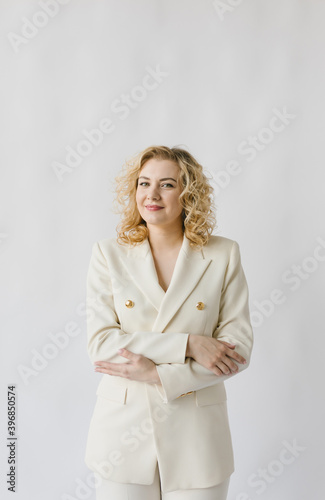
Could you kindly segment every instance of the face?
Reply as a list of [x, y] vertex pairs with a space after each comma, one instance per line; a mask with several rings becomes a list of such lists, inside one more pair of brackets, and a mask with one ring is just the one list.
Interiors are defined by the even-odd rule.
[[178, 183], [180, 170], [177, 164], [169, 160], [149, 159], [143, 166], [139, 173], [136, 197], [137, 207], [141, 216], [146, 221], [148, 229], [151, 225], [171, 228], [182, 226], [182, 207], [179, 201], [179, 196], [182, 192], [182, 188]]

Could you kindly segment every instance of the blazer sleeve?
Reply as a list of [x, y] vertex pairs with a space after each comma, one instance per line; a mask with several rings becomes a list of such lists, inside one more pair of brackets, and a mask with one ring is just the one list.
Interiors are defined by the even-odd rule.
[[227, 380], [247, 368], [249, 364], [253, 345], [253, 334], [249, 312], [249, 295], [247, 283], [241, 263], [239, 244], [234, 240], [231, 250], [220, 300], [218, 324], [213, 333], [214, 338], [236, 344], [235, 350], [247, 360], [246, 364], [237, 363], [238, 371], [229, 375], [218, 376], [191, 358], [186, 358], [185, 364], [161, 364], [157, 366], [158, 374], [162, 385], [154, 384], [165, 404], [189, 392], [199, 390]]
[[93, 246], [87, 277], [87, 297], [86, 302], [87, 324], [87, 351], [92, 363], [98, 360], [123, 363], [129, 361], [117, 353], [118, 349], [125, 348], [137, 354], [141, 354], [157, 364], [164, 363], [176, 363], [180, 365], [185, 362], [185, 355], [189, 333], [166, 333], [147, 331], [137, 331], [133, 333], [127, 333], [122, 330], [115, 309], [111, 278], [106, 259], [101, 250], [100, 246], [97, 241]]

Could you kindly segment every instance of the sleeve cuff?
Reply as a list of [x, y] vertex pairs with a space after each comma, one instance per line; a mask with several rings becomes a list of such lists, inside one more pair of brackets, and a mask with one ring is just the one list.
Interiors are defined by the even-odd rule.
[[168, 389], [168, 380], [170, 383], [172, 376], [170, 378], [170, 368], [174, 367], [175, 368], [177, 364], [164, 364], [160, 365], [155, 365], [162, 385], [155, 384], [158, 392], [162, 400], [166, 404], [176, 398], [177, 396]]
[[[160, 366], [158, 363], [156, 366], [157, 372], [159, 376], [161, 384], [162, 385], [156, 384], [155, 385], [156, 389], [160, 396], [164, 404], [169, 402], [168, 398], [163, 382], [160, 372]], [[183, 353], [179, 361], [182, 364], [184, 364], [186, 359], [186, 353], [189, 334], [187, 333], [185, 334], [181, 334], [183, 338], [184, 342], [183, 347]]]
[[155, 384], [156, 389], [160, 396], [163, 402], [164, 403], [168, 403], [167, 397], [164, 389], [162, 385]]

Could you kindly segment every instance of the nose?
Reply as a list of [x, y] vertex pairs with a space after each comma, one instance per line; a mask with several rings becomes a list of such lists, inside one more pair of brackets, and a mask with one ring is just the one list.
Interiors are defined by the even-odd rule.
[[159, 199], [160, 197], [159, 192], [156, 186], [155, 185], [151, 185], [148, 192], [147, 197], [149, 199]]

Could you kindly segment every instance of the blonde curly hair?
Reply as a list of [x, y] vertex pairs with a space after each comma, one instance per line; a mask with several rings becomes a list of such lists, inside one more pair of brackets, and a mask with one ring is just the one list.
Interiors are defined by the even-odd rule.
[[180, 170], [179, 180], [183, 189], [179, 197], [182, 208], [183, 230], [190, 243], [191, 247], [198, 250], [208, 242], [213, 230], [216, 226], [215, 207], [213, 199], [213, 190], [206, 176], [203, 172], [203, 168], [188, 151], [177, 147], [169, 148], [165, 146], [151, 146], [127, 159], [122, 168], [121, 174], [115, 177], [116, 186], [115, 191], [117, 196], [114, 201], [115, 213], [119, 213], [123, 216], [116, 229], [118, 243], [133, 246], [140, 243], [148, 237], [149, 231], [138, 210], [136, 202], [137, 181], [140, 171], [146, 162], [152, 158], [176, 162]]

